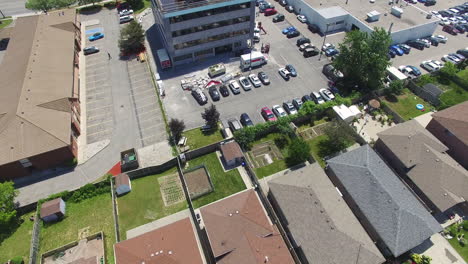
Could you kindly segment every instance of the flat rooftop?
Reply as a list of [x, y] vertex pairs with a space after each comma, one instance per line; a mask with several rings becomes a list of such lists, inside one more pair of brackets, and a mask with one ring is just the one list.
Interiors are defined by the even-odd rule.
[[[348, 0], [347, 2], [342, 0], [326, 0], [328, 1], [305, 0], [309, 5], [318, 10], [339, 6], [350, 14], [366, 24], [368, 26], [372, 28], [377, 27], [382, 27], [388, 30], [391, 24], [393, 23], [392, 32], [401, 30], [423, 24], [437, 21], [436, 18], [427, 19], [426, 16], [427, 12], [421, 8], [421, 4], [412, 5], [402, 0], [399, 0], [398, 4], [390, 5], [388, 0], [376, 0], [375, 3], [370, 3], [369, 0]], [[376, 11], [380, 13], [380, 20], [373, 22], [366, 21], [367, 14], [372, 11]], [[391, 10], [392, 6], [396, 6], [404, 10], [401, 19], [391, 14]], [[332, 9], [324, 10], [325, 11], [336, 12], [336, 11]], [[328, 17], [324, 13], [319, 11], [323, 16]]]
[[249, 0], [242, 1], [236, 0], [238, 1], [228, 0], [154, 0], [158, 6], [164, 14], [186, 10], [190, 9], [199, 8], [215, 4], [220, 4], [218, 5], [223, 6], [223, 3], [232, 2], [240, 3], [243, 2], [249, 2]]

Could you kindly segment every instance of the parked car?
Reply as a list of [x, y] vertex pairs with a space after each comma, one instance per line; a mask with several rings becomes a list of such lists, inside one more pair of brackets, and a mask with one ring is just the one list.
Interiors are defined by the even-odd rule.
[[426, 6], [432, 6], [436, 4], [438, 2], [435, 0], [425, 0], [427, 1], [423, 4]]
[[294, 98], [292, 101], [292, 103], [297, 110], [298, 110], [302, 107], [303, 103], [303, 101], [299, 98]]
[[424, 43], [425, 47], [426, 48], [430, 48], [431, 46], [431, 42], [429, 40], [425, 39], [417, 39], [417, 41], [419, 41], [423, 43]]
[[98, 48], [94, 46], [89, 46], [91, 47], [87, 47], [83, 49], [84, 56], [85, 55], [87, 55], [99, 52], [99, 48]]
[[209, 93], [213, 101], [219, 101], [220, 99], [220, 95], [216, 87], [215, 86], [211, 86], [209, 89]]
[[242, 127], [240, 123], [237, 119], [233, 118], [232, 118], [228, 120], [228, 124], [229, 126], [232, 131], [233, 132], [234, 132], [241, 129]]
[[287, 116], [287, 114], [285, 110], [279, 105], [274, 105], [272, 108], [273, 113], [279, 118]]
[[276, 121], [277, 119], [271, 110], [267, 107], [263, 107], [261, 110], [261, 114], [265, 120], [269, 122], [272, 121]]
[[239, 81], [244, 90], [247, 91], [251, 90], [252, 86], [248, 79], [247, 78], [242, 76], [242, 77], [239, 78]]
[[302, 101], [303, 103], [311, 101], [312, 102], [315, 100], [309, 95], [307, 94], [302, 97]]
[[308, 24], [308, 28], [312, 33], [316, 33], [320, 32], [320, 30], [318, 26], [314, 24]]
[[330, 101], [335, 99], [335, 96], [327, 89], [323, 88], [319, 90], [320, 95], [325, 99], [323, 100]]
[[439, 69], [443, 67], [443, 63], [437, 60], [430, 60], [430, 62], [431, 62], [438, 66], [439, 68]]
[[229, 96], [229, 90], [226, 85], [221, 85], [219, 90], [222, 96], [225, 97]]
[[206, 104], [208, 100], [207, 99], [206, 95], [204, 93], [201, 89], [198, 88], [191, 91], [191, 93], [192, 95], [200, 105]]
[[467, 58], [463, 55], [458, 53], [452, 53], [448, 54], [456, 57], [461, 61], [461, 62], [465, 60]]
[[259, 72], [258, 75], [258, 77], [263, 84], [266, 85], [270, 84], [270, 82], [269, 78], [267, 74], [263, 72]]
[[336, 55], [340, 53], [339, 52], [337, 49], [333, 48], [328, 48], [330, 49], [325, 50], [325, 54], [327, 57], [331, 57]]
[[340, 71], [334, 68], [334, 66], [330, 63], [323, 66], [322, 72], [327, 78], [334, 82], [338, 81], [344, 77], [343, 73]]
[[304, 44], [308, 43], [310, 44], [311, 42], [309, 38], [303, 37], [298, 39], [297, 38], [296, 44], [298, 47]]
[[325, 103], [324, 99], [322, 97], [319, 93], [315, 92], [312, 92], [310, 96], [311, 96], [316, 104], [321, 104]]
[[293, 6], [289, 5], [286, 7], [286, 10], [291, 13], [295, 12], [294, 11], [294, 10]]
[[130, 3], [125, 2], [121, 2], [117, 4], [117, 10], [118, 12], [122, 11], [126, 9], [130, 9], [131, 8], [129, 4]]
[[291, 115], [292, 114], [297, 114], [297, 110], [294, 106], [291, 101], [287, 101], [283, 103], [283, 107], [286, 112]]
[[295, 77], [297, 76], [297, 72], [293, 65], [289, 64], [288, 63], [285, 67], [285, 69], [289, 72], [290, 76]]
[[279, 71], [279, 73], [281, 76], [282, 77], [286, 80], [289, 80], [290, 78], [290, 73], [284, 68], [280, 68]]
[[311, 47], [309, 48], [315, 47], [310, 43], [305, 43], [299, 46], [299, 51], [304, 51], [305, 49]]
[[121, 16], [119, 20], [120, 20], [120, 24], [126, 23], [131, 21], [135, 19], [134, 18], [132, 15], [129, 15], [125, 16]]
[[404, 53], [405, 52], [401, 49], [400, 49], [398, 45], [392, 45], [391, 47], [390, 45], [390, 50], [393, 50], [398, 56], [402, 56]]
[[411, 40], [406, 43], [406, 44], [412, 47], [420, 50], [424, 50], [425, 46], [425, 43], [419, 41], [413, 40]]
[[443, 31], [453, 35], [458, 35], [456, 34], [460, 33], [454, 26], [450, 25], [444, 25], [442, 29]]
[[306, 58], [313, 56], [318, 55], [320, 51], [315, 47], [311, 46], [310, 47], [306, 47], [303, 51], [303, 56]]
[[460, 54], [464, 56], [464, 57], [468, 57], [468, 47], [464, 49], [461, 49], [457, 50], [457, 54]]
[[119, 16], [123, 16], [130, 15], [134, 13], [132, 9], [125, 9], [119, 12]]
[[293, 26], [290, 26], [282, 30], [283, 35], [284, 34], [289, 34], [287, 33], [292, 32], [298, 30]]
[[426, 39], [434, 46], [438, 46], [440, 42], [440, 39], [436, 38], [432, 36], [427, 37], [424, 39]]
[[334, 45], [330, 43], [327, 43], [322, 46], [322, 51], [326, 51], [326, 50], [331, 48], [335, 48], [335, 46]]
[[288, 5], [287, 4], [286, 0], [280, 0], [279, 3], [280, 5], [284, 7], [284, 6]]
[[464, 25], [458, 24], [453, 26], [455, 27], [454, 28], [461, 34], [465, 33], [466, 32], [465, 27]]
[[307, 18], [303, 15], [297, 15], [297, 18], [300, 22], [305, 23], [307, 22]]
[[96, 32], [98, 33], [95, 33], [89, 37], [89, 41], [94, 41], [99, 39], [104, 38], [104, 34], [100, 32]]
[[396, 54], [396, 52], [390, 49], [388, 51], [388, 57], [391, 58], [395, 58]]
[[239, 94], [240, 92], [240, 87], [239, 83], [235, 80], [232, 80], [229, 82], [229, 86], [233, 94]]
[[416, 77], [421, 75], [421, 71], [416, 67], [411, 65], [407, 65], [407, 67], [411, 69], [414, 76], [416, 76]]
[[281, 14], [277, 14], [272, 20], [274, 23], [283, 21], [285, 20], [285, 16]]
[[440, 68], [439, 66], [431, 61], [423, 61], [420, 66], [429, 72], [433, 72], [439, 70]]
[[240, 120], [241, 124], [245, 127], [252, 126], [254, 125], [249, 116], [247, 113], [243, 113], [242, 115], [241, 113]]
[[459, 58], [455, 56], [451, 55], [445, 55], [442, 57], [442, 61], [446, 62], [450, 62], [454, 64], [457, 64], [461, 62]]
[[292, 38], [296, 37], [300, 35], [300, 32], [296, 30], [297, 31], [288, 32], [286, 36], [288, 37], [286, 38]]
[[409, 54], [411, 50], [411, 47], [409, 45], [403, 44], [399, 44], [398, 46], [405, 54]]
[[271, 9], [267, 9], [264, 11], [264, 15], [267, 16], [273, 15], [277, 14], [277, 11], [274, 9], [273, 9], [269, 8]]
[[261, 82], [257, 76], [258, 75], [252, 74], [251, 73], [248, 77], [253, 86], [257, 88], [261, 86]]

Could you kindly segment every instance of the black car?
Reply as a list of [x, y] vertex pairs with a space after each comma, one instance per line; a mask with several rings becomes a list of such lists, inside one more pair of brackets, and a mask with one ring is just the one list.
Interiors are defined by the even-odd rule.
[[329, 79], [334, 82], [338, 81], [344, 77], [342, 73], [338, 70], [330, 63], [323, 66], [322, 73]]
[[439, 40], [437, 38], [433, 38], [430, 36], [431, 37], [422, 38], [427, 40], [432, 44], [430, 45], [437, 46], [439, 45]]
[[436, 4], [437, 3], [436, 0], [425, 0], [427, 1], [423, 4], [426, 6], [432, 6]]
[[192, 95], [200, 105], [206, 104], [208, 100], [207, 100], [206, 96], [202, 90], [200, 89], [195, 89], [191, 91]]
[[216, 87], [214, 86], [213, 86], [209, 88], [209, 93], [213, 101], [219, 101], [220, 99], [220, 95]]
[[283, 21], [285, 20], [285, 16], [282, 14], [277, 14], [272, 20], [274, 23]]
[[293, 13], [294, 12], [294, 8], [290, 5], [289, 4], [286, 8], [287, 11], [291, 13]]
[[258, 75], [258, 77], [263, 84], [266, 85], [270, 84], [270, 82], [269, 78], [267, 74], [263, 72], [259, 72]]
[[405, 54], [409, 54], [411, 50], [411, 47], [405, 44], [399, 44], [398, 46]]
[[307, 94], [303, 96], [302, 99], [303, 103], [311, 101], [313, 102], [314, 101], [311, 96]]
[[303, 56], [306, 58], [318, 55], [320, 51], [315, 47], [307, 47], [303, 52]]
[[395, 58], [396, 54], [397, 53], [393, 50], [389, 49], [388, 53], [388, 57], [391, 58]]
[[316, 33], [320, 32], [320, 30], [318, 26], [314, 24], [308, 24], [308, 28], [312, 33]]
[[297, 76], [297, 72], [295, 68], [294, 69], [293, 65], [289, 64], [285, 66], [285, 69], [289, 71], [290, 75], [290, 76], [295, 77]]
[[286, 36], [288, 37], [286, 38], [292, 38], [296, 37], [300, 35], [300, 32], [296, 30], [294, 31], [292, 31], [288, 32]]
[[439, 14], [443, 17], [452, 17], [452, 14], [449, 12], [445, 10], [441, 10], [443, 11], [439, 11]]
[[287, 4], [286, 0], [280, 0], [279, 3], [281, 6], [286, 6]]
[[463, 49], [457, 50], [457, 52], [455, 53], [461, 54], [463, 56], [468, 57], [468, 48]]
[[425, 47], [425, 43], [421, 41], [420, 41], [413, 40], [409, 41], [405, 44], [409, 45], [409, 46], [420, 50], [424, 50]]
[[99, 49], [97, 47], [91, 46], [89, 47], [87, 47], [83, 49], [84, 56], [85, 55], [87, 55], [99, 52]]
[[307, 43], [311, 43], [311, 42], [309, 38], [301, 37], [303, 38], [299, 38], [296, 42], [296, 44], [298, 47], [303, 44]]
[[240, 120], [241, 124], [245, 127], [249, 126], [253, 126], [254, 125], [247, 113], [243, 113], [242, 115], [241, 113]]
[[466, 31], [465, 27], [462, 25], [456, 24], [458, 25], [454, 25], [455, 29], [456, 29], [461, 33], [465, 33]]
[[229, 90], [226, 85], [221, 85], [219, 90], [222, 96], [225, 97], [229, 96]]

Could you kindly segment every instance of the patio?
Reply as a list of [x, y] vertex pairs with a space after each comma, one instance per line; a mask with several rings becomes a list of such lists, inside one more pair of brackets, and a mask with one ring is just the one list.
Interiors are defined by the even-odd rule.
[[352, 124], [356, 129], [357, 133], [368, 143], [375, 142], [378, 138], [377, 134], [396, 125], [394, 122], [388, 122], [388, 116], [380, 112], [374, 116], [362, 110], [363, 115], [357, 121]]

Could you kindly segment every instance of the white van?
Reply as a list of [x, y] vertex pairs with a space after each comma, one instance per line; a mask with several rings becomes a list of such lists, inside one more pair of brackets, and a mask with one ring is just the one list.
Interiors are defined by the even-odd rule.
[[247, 69], [263, 65], [267, 63], [267, 59], [261, 52], [257, 51], [251, 51], [251, 53], [242, 55], [241, 54], [240, 67], [243, 70], [247, 70]]

